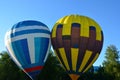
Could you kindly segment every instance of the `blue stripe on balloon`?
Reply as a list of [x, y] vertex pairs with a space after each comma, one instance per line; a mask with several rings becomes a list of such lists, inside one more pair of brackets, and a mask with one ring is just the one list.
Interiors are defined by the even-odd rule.
[[23, 55], [27, 53], [24, 53], [23, 48], [23, 46], [21, 42], [23, 40], [17, 40], [19, 41], [15, 41], [16, 49], [17, 47], [18, 54], [22, 61], [23, 63], [24, 61], [24, 65], [28, 64], [27, 59], [26, 61], [26, 57], [27, 56]]
[[[48, 48], [49, 42], [49, 38], [37, 37], [39, 38], [35, 38], [35, 50], [36, 52], [35, 57], [36, 57], [35, 61], [40, 63], [40, 64], [44, 63], [44, 61]], [[38, 47], [38, 48], [37, 49], [37, 47]]]
[[35, 48], [35, 62], [38, 63], [39, 61], [40, 51], [41, 53], [40, 48], [41, 47], [43, 46], [40, 46], [40, 38], [35, 38], [34, 41], [35, 46], [34, 44]]
[[26, 58], [27, 64], [31, 64], [30, 55], [29, 54], [29, 50], [28, 46], [27, 39], [24, 39], [20, 40], [21, 44], [22, 48], [21, 46], [22, 49], [20, 49], [24, 52], [23, 53], [25, 60]]
[[17, 32], [11, 34], [11, 38], [17, 36], [25, 34], [38, 33], [43, 33], [50, 34], [50, 31], [41, 29], [34, 29], [30, 30], [25, 30]]
[[[42, 56], [41, 57], [44, 60], [46, 56], [46, 54], [48, 50], [48, 46], [50, 42], [49, 41], [50, 41], [49, 38], [44, 38], [42, 39], [42, 43], [45, 43], [42, 45], [43, 46], [40, 51], [41, 51], [41, 54]], [[43, 52], [44, 51], [44, 52]], [[43, 55], [42, 54], [43, 54]], [[44, 61], [43, 61], [44, 62]]]
[[38, 25], [39, 26], [48, 27], [46, 25], [40, 22], [31, 20], [27, 20], [29, 21], [23, 21], [16, 24], [12, 27], [12, 29], [21, 27], [34, 26]]
[[16, 42], [12, 42], [12, 48], [14, 52], [14, 54], [18, 61], [21, 65], [25, 65], [25, 62], [21, 55], [22, 54], [20, 48], [20, 46], [19, 48], [17, 44], [19, 44], [19, 41], [14, 41]]

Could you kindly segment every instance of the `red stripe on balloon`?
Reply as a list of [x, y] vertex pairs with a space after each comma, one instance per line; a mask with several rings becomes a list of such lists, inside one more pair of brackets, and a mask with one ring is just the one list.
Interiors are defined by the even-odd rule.
[[36, 67], [29, 68], [23, 69], [27, 72], [32, 72], [38, 70], [40, 70], [44, 67], [42, 66], [38, 66]]

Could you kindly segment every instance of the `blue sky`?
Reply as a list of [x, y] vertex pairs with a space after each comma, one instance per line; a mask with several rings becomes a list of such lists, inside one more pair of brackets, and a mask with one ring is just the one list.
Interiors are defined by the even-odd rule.
[[40, 21], [46, 24], [50, 29], [51, 30], [56, 21], [62, 17], [71, 14], [77, 14], [87, 16], [95, 20], [101, 27], [104, 33], [104, 43], [102, 51], [99, 57], [95, 63], [93, 64], [96, 65], [101, 65], [105, 55], [105, 51], [108, 45], [112, 44], [114, 45], [120, 50], [120, 29], [120, 4], [119, 6], [120, 0], [0, 0], [0, 52], [5, 51], [6, 51], [4, 44], [4, 38], [6, 31], [7, 31], [15, 24], [20, 21], [27, 20], [35, 20]]

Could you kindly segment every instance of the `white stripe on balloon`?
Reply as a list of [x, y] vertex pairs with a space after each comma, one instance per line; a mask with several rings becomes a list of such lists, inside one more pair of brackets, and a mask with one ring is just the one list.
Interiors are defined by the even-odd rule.
[[30, 57], [31, 63], [35, 63], [35, 51], [34, 40], [34, 36], [30, 36], [28, 37], [27, 38], [28, 48]]
[[[17, 36], [12, 38], [11, 41], [13, 42], [19, 40], [28, 38], [34, 36], [35, 37], [39, 37], [50, 38], [50, 35], [49, 34], [41, 33], [33, 33], [31, 34], [26, 34]], [[10, 40], [8, 37], [7, 40]]]

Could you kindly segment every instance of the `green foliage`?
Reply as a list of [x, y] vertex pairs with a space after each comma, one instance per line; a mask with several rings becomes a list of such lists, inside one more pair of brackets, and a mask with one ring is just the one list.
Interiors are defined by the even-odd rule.
[[103, 63], [103, 65], [105, 73], [107, 73], [108, 74], [110, 79], [108, 80], [119, 80], [120, 78], [120, 65], [119, 56], [119, 52], [115, 46], [113, 45], [111, 45], [107, 47], [105, 55], [105, 59], [106, 59]]
[[[90, 70], [88, 70], [85, 74], [81, 75], [79, 79], [77, 80], [120, 80], [120, 61], [119, 61], [120, 59], [119, 52], [115, 46], [113, 45], [111, 45], [107, 47], [105, 54], [105, 61], [103, 62], [103, 66], [99, 66], [99, 69], [96, 71], [94, 71], [94, 67], [92, 66]], [[71, 80], [70, 78], [60, 63], [56, 57], [57, 56], [54, 56], [52, 51], [50, 51], [48, 57], [48, 58], [43, 69], [36, 79], [37, 80]], [[31, 80], [23, 71], [19, 69], [16, 65], [11, 59], [8, 55], [7, 52], [2, 52], [0, 55], [1, 55], [0, 62], [0, 80]]]
[[8, 55], [7, 52], [3, 52], [1, 53], [2, 57], [1, 59], [0, 57], [0, 80], [21, 80], [24, 75], [23, 74], [23, 73], [16, 65], [11, 59]]

